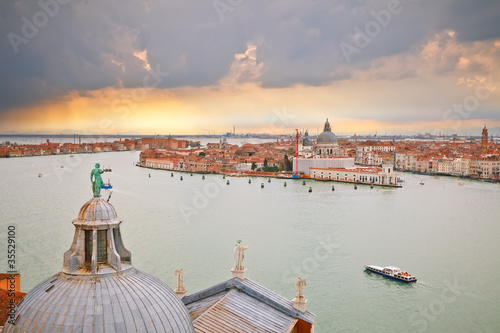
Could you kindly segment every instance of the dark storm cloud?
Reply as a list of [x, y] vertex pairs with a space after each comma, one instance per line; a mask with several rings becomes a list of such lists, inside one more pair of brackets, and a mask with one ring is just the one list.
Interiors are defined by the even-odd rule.
[[[348, 64], [339, 46], [343, 42], [350, 43], [356, 27], [364, 31], [368, 22], [375, 20], [371, 11], [387, 10], [388, 0], [358, 1], [340, 0], [334, 1], [264, 0], [220, 1], [226, 10], [218, 13], [211, 1], [190, 0], [178, 1], [129, 1], [42, 0], [38, 1], [0, 1], [0, 109], [6, 110], [16, 107], [35, 104], [42, 100], [58, 100], [71, 91], [85, 92], [106, 87], [140, 87], [147, 72], [142, 61], [133, 54], [146, 50], [151, 68], [170, 73], [158, 86], [168, 88], [182, 86], [209, 86], [228, 74], [236, 53], [245, 53], [248, 41], [257, 45], [257, 61], [264, 64], [259, 82], [265, 87], [284, 87], [296, 84], [316, 86], [351, 77], [352, 70], [369, 66], [370, 61], [384, 56], [412, 52], [425, 40], [445, 29], [454, 29], [461, 40], [470, 41], [495, 38], [500, 35], [499, 23], [495, 16], [500, 10], [500, 1], [401, 1], [402, 12], [392, 16], [389, 24], [381, 29], [368, 45], [352, 56], [352, 62]], [[39, 25], [38, 31], [27, 36], [26, 22]], [[409, 71], [401, 76], [413, 75]]]

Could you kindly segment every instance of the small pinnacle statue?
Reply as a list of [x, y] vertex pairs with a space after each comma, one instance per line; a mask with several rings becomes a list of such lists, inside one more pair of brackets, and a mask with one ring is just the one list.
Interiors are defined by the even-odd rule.
[[177, 278], [177, 284], [176, 291], [180, 291], [181, 292], [186, 290], [185, 286], [183, 284], [183, 278], [184, 272], [182, 268], [175, 270], [175, 275]]
[[234, 259], [236, 264], [234, 269], [239, 271], [243, 271], [244, 269], [243, 263], [244, 255], [244, 251], [248, 249], [250, 247], [248, 246], [244, 246], [240, 244], [242, 240], [238, 240], [233, 252]]
[[299, 276], [295, 283], [297, 290], [297, 292], [296, 299], [301, 300], [305, 299], [303, 292], [304, 288], [305, 285], [306, 287], [306, 280], [301, 278], [300, 276]]
[[104, 183], [101, 176], [102, 173], [112, 171], [109, 169], [100, 170], [100, 164], [96, 162], [95, 166], [95, 170], [94, 168], [91, 173], [90, 178], [92, 184], [92, 188], [94, 197], [99, 197], [101, 189], [104, 184]]

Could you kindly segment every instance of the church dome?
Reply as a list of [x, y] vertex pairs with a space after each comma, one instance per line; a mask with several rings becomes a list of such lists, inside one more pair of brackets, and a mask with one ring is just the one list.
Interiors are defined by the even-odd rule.
[[330, 124], [327, 119], [324, 126], [324, 131], [318, 136], [317, 140], [317, 144], [321, 144], [336, 143], [338, 142], [336, 136], [331, 130]]
[[78, 219], [82, 222], [100, 221], [107, 220], [117, 220], [117, 215], [116, 211], [112, 205], [108, 202], [104, 200], [100, 197], [94, 197], [83, 205], [79, 212]]
[[318, 144], [323, 143], [338, 143], [336, 135], [332, 132], [323, 132], [318, 136], [317, 141]]
[[16, 326], [6, 323], [3, 332], [117, 332], [194, 332], [193, 325], [186, 308], [175, 292], [163, 282], [148, 273], [132, 268], [120, 274], [113, 274], [102, 277], [71, 277], [62, 272], [57, 274], [38, 285], [27, 294], [16, 310]]
[[309, 146], [313, 146], [313, 143], [311, 139], [309, 138], [308, 131], [306, 130], [303, 140], [303, 145], [304, 147]]
[[[74, 238], [69, 250], [65, 252], [62, 271], [33, 288], [18, 305], [13, 322], [7, 321], [2, 332], [108, 332], [112, 333], [131, 332], [195, 332], [188, 311], [179, 297], [168, 285], [151, 275], [132, 266], [131, 253], [126, 249], [120, 230], [122, 220], [118, 218], [116, 211], [110, 203], [101, 198], [98, 187], [93, 183], [94, 197], [83, 205], [73, 223], [75, 230]], [[96, 164], [95, 174], [100, 171]]]

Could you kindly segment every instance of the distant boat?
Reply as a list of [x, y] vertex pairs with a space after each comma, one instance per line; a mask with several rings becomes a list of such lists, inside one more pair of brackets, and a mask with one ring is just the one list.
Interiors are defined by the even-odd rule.
[[376, 274], [405, 283], [417, 283], [417, 278], [407, 272], [401, 271], [401, 269], [397, 267], [391, 266], [383, 267], [372, 265], [364, 265], [364, 269]]
[[457, 184], [460, 186], [461, 186], [465, 185], [462, 183]]
[[73, 158], [74, 156], [75, 155], [70, 155], [70, 158]]
[[421, 180], [420, 185], [424, 185], [424, 182], [422, 181]]
[[39, 172], [38, 177], [42, 177], [43, 176], [41, 172], [40, 174]]

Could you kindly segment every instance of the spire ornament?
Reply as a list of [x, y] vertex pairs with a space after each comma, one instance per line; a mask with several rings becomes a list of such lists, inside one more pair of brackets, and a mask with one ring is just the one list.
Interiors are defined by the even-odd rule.
[[328, 120], [328, 118], [327, 118], [325, 123], [323, 132], [331, 132], [331, 128], [330, 124]]
[[306, 280], [301, 278], [300, 275], [296, 281], [295, 280], [295, 285], [297, 289], [297, 293], [295, 298], [292, 301], [293, 307], [302, 312], [306, 312], [306, 308], [307, 300], [304, 296], [303, 292], [304, 288], [306, 285]]
[[183, 284], [183, 280], [184, 272], [182, 268], [175, 270], [175, 275], [177, 279], [177, 285], [174, 291], [181, 299], [185, 297], [187, 292], [187, 290]]

